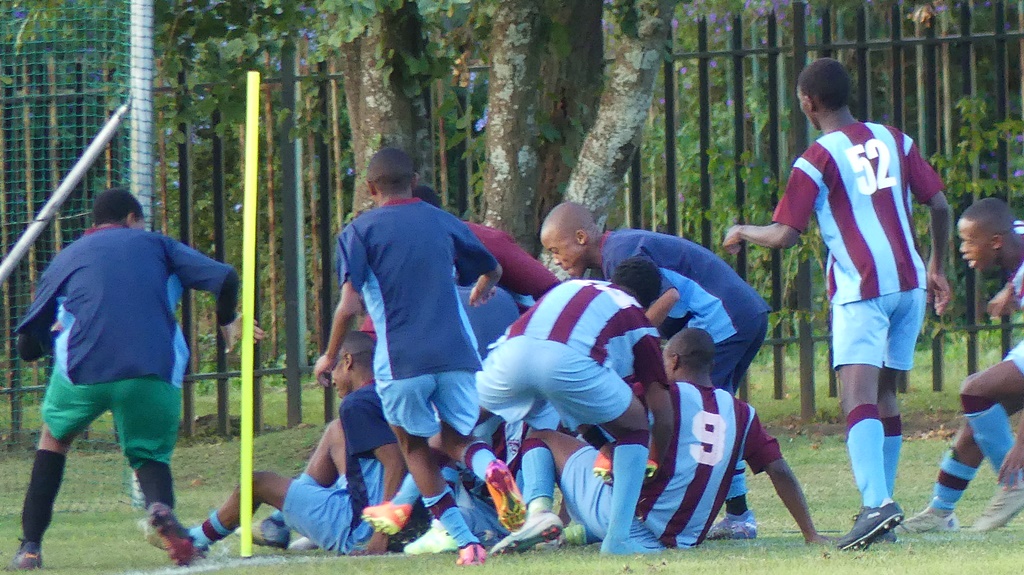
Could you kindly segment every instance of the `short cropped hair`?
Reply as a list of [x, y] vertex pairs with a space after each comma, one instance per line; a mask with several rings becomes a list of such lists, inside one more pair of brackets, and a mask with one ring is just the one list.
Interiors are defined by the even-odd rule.
[[118, 223], [124, 223], [129, 214], [133, 214], [138, 218], [143, 218], [143, 209], [138, 199], [125, 188], [111, 188], [97, 195], [94, 200], [92, 213], [94, 225], [100, 225]]
[[963, 212], [960, 219], [975, 222], [984, 230], [993, 234], [1007, 234], [1014, 230], [1015, 223], [1013, 214], [1009, 207], [1003, 200], [993, 197], [988, 197], [976, 201]]
[[661, 277], [657, 266], [649, 259], [639, 256], [635, 256], [622, 260], [614, 270], [610, 279], [612, 283], [630, 293], [641, 305], [646, 310], [659, 296], [661, 284]]
[[837, 110], [847, 105], [851, 89], [851, 79], [845, 67], [835, 59], [827, 58], [821, 58], [808, 65], [800, 74], [797, 81], [799, 90], [809, 98], [817, 99], [827, 110]]
[[413, 162], [410, 156], [398, 148], [383, 148], [372, 156], [369, 163], [367, 175], [367, 180], [377, 186], [383, 194], [388, 195], [401, 193], [409, 189], [416, 174]]
[[429, 186], [420, 184], [413, 188], [412, 196], [421, 200], [435, 207], [441, 208], [441, 201], [439, 196], [433, 188]]
[[684, 328], [675, 334], [669, 341], [666, 348], [667, 353], [677, 355], [681, 364], [686, 367], [697, 372], [710, 372], [714, 364], [715, 348], [713, 339], [705, 330], [697, 328]]
[[375, 347], [375, 343], [372, 337], [365, 332], [357, 331], [349, 331], [346, 335], [340, 350], [343, 354], [350, 354], [353, 358], [354, 363], [366, 368], [372, 368], [373, 358], [373, 354]]

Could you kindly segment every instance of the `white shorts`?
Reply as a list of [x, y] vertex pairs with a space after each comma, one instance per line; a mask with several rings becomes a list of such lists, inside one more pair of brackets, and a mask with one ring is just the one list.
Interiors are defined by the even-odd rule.
[[561, 343], [524, 336], [517, 336], [504, 341], [488, 355], [476, 380], [480, 406], [508, 421], [524, 421], [534, 429], [552, 429], [551, 410], [552, 406], [571, 430], [582, 424], [601, 424], [614, 420], [624, 413], [632, 401], [632, 390], [617, 373]]
[[844, 365], [863, 364], [908, 371], [913, 367], [915, 345], [923, 323], [926, 305], [926, 293], [924, 289], [915, 289], [907, 291], [889, 294], [870, 299], [832, 306], [832, 325], [833, 367], [837, 368]]
[[1024, 375], [1024, 340], [1009, 351], [1003, 360], [1013, 362], [1020, 372]]

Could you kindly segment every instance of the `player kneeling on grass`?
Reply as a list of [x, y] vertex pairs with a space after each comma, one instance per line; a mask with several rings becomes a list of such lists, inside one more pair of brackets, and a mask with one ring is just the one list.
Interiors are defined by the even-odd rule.
[[[217, 293], [217, 320], [230, 348], [242, 329], [235, 311], [239, 281], [234, 269], [161, 234], [146, 231], [141, 204], [125, 189], [109, 189], [96, 197], [93, 209], [94, 227], [59, 253], [39, 278], [33, 303], [16, 331], [20, 358], [30, 362], [52, 352], [55, 362], [42, 407], [43, 424], [22, 514], [22, 543], [9, 566], [12, 571], [42, 568], [40, 541], [53, 516], [53, 507], [63, 476], [67, 453], [75, 437], [106, 411], [111, 410], [122, 448], [139, 481], [152, 525], [165, 540], [173, 561], [185, 566], [198, 555], [173, 514], [174, 498], [170, 461], [176, 443], [181, 406], [181, 385], [189, 352], [173, 314], [184, 287]], [[263, 338], [257, 327], [256, 338]]]
[[[644, 484], [629, 533], [633, 549], [651, 552], [669, 548], [696, 546], [703, 541], [723, 503], [737, 462], [744, 459], [753, 472], [766, 471], [808, 543], [828, 543], [815, 529], [799, 483], [779, 451], [778, 442], [764, 431], [752, 407], [720, 389], [715, 389], [710, 376], [715, 352], [713, 340], [705, 331], [687, 327], [671, 338], [663, 354], [666, 371], [673, 382], [655, 398], [667, 403], [673, 414], [668, 444], [659, 447], [666, 453], [655, 476]], [[589, 542], [605, 538], [610, 520], [610, 506], [617, 485], [608, 485], [592, 472], [599, 451], [575, 438], [555, 431], [534, 431], [522, 446], [523, 492], [529, 510], [526, 525], [495, 546], [491, 553], [521, 551], [555, 538], [563, 522], [550, 510], [556, 478], [572, 521], [583, 524]]]
[[[573, 279], [554, 288], [510, 327], [488, 357], [476, 378], [481, 407], [509, 421], [523, 421], [533, 429], [553, 429], [549, 417], [555, 410], [570, 430], [585, 425], [599, 425], [616, 439], [614, 467], [617, 488], [610, 503], [608, 535], [602, 542], [602, 553], [625, 554], [635, 552], [628, 533], [645, 473], [651, 430], [646, 409], [637, 396], [646, 397], [647, 405], [653, 406], [655, 445], [664, 445], [668, 438], [659, 438], [658, 430], [670, 416], [647, 396], [664, 390], [668, 383], [661, 363], [658, 333], [642, 312], [657, 296], [661, 278], [655, 265], [644, 258], [629, 258], [617, 267], [615, 283]], [[633, 389], [626, 380], [636, 381]]]
[[[1003, 361], [966, 379], [961, 388], [961, 398], [965, 419], [950, 450], [942, 460], [929, 507], [899, 526], [898, 531], [912, 533], [959, 530], [959, 522], [953, 510], [984, 459], [988, 459], [998, 476], [999, 486], [995, 495], [974, 525], [976, 531], [989, 531], [1004, 526], [1024, 508], [1024, 484], [1021, 480], [1021, 471], [1024, 466], [1024, 429], [1019, 430], [1015, 439], [1008, 416], [1020, 410], [1024, 399], [1024, 342], [1008, 353]], [[1010, 299], [1005, 301], [993, 300], [988, 309], [993, 318], [1019, 310], [1024, 297], [1024, 241], [1014, 230], [1014, 218], [1006, 203], [996, 198], [986, 198], [976, 202], [963, 213], [958, 223], [961, 255], [977, 271], [996, 270], [1007, 277]]]
[[[283, 512], [284, 523], [308, 538], [320, 548], [340, 554], [354, 553], [377, 554], [387, 551], [388, 536], [375, 533], [360, 518], [363, 508], [393, 496], [407, 470], [394, 435], [384, 419], [380, 401], [373, 384], [372, 359], [374, 344], [369, 336], [359, 331], [348, 334], [342, 346], [339, 361], [331, 376], [341, 401], [338, 419], [329, 424], [304, 473], [295, 479], [264, 471], [253, 473], [253, 505], [268, 504]], [[203, 523], [189, 530], [195, 545], [203, 550], [233, 532], [239, 526], [240, 492], [236, 489], [224, 504]]]

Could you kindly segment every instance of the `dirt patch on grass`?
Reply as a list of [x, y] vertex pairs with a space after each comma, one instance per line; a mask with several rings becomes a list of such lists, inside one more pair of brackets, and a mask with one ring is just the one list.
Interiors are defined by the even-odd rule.
[[[923, 412], [905, 412], [901, 415], [903, 436], [906, 440], [921, 439], [951, 439], [962, 422], [962, 414], [958, 412], [938, 410]], [[765, 427], [773, 436], [788, 437], [805, 435], [810, 437], [825, 436], [844, 436], [846, 432], [846, 422], [835, 419], [804, 422], [797, 416], [789, 416], [765, 423]]]

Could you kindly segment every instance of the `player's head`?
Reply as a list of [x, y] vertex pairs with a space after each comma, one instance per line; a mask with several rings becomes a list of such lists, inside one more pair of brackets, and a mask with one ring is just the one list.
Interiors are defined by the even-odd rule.
[[411, 157], [399, 148], [382, 148], [371, 157], [367, 171], [367, 179], [370, 193], [376, 202], [383, 203], [394, 197], [408, 197], [417, 181], [417, 176]]
[[552, 255], [556, 263], [572, 277], [582, 277], [588, 268], [601, 267], [600, 252], [601, 233], [590, 211], [585, 206], [572, 202], [564, 202], [554, 207], [544, 220], [540, 234], [541, 243]]
[[646, 257], [634, 256], [623, 260], [614, 270], [610, 280], [615, 285], [621, 288], [636, 299], [645, 310], [658, 298], [661, 285], [661, 275], [656, 265]]
[[373, 372], [373, 355], [375, 344], [373, 338], [364, 332], [356, 331], [348, 331], [339, 353], [339, 360], [331, 375], [332, 381], [339, 397], [344, 397], [368, 381]]
[[1008, 244], [1019, 245], [1020, 239], [1014, 229], [1014, 217], [1008, 205], [998, 198], [984, 198], [976, 202], [966, 209], [958, 221], [958, 234], [960, 238], [960, 252], [971, 268], [984, 271], [997, 267], [1016, 267], [1020, 261], [1002, 261], [1001, 255]]
[[93, 223], [97, 226], [114, 224], [143, 229], [145, 224], [142, 206], [138, 200], [125, 188], [111, 188], [101, 193], [95, 197], [93, 205]]
[[435, 207], [441, 208], [441, 199], [435, 190], [431, 187], [426, 185], [421, 184], [414, 187], [412, 191], [412, 197], [417, 198]]
[[836, 60], [829, 58], [821, 58], [808, 65], [800, 74], [797, 81], [798, 95], [801, 108], [817, 129], [821, 129], [818, 119], [820, 115], [842, 109], [847, 106], [851, 87], [851, 79], [844, 66]]
[[663, 352], [663, 359], [666, 372], [670, 378], [679, 381], [686, 381], [699, 385], [703, 384], [710, 385], [710, 374], [714, 363], [715, 349], [713, 340], [707, 332], [698, 328], [684, 328], [675, 334], [668, 342]]

